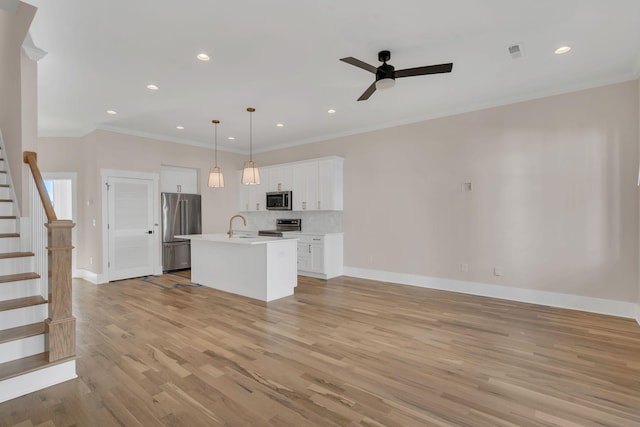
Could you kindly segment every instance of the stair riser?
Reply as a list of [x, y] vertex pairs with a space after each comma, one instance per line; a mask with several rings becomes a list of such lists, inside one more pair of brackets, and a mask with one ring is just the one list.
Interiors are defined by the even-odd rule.
[[6, 187], [0, 187], [0, 199], [10, 199], [12, 198], [10, 188]]
[[44, 321], [48, 316], [48, 308], [47, 304], [40, 304], [40, 305], [21, 308], [12, 310], [0, 311], [0, 324], [4, 329], [8, 329]]
[[5, 216], [14, 215], [13, 209], [14, 211], [13, 203], [11, 202], [0, 202], [0, 216]]
[[3, 363], [38, 354], [45, 352], [45, 334], [35, 336], [21, 339], [0, 344], [0, 363]]
[[[0, 184], [8, 184], [8, 174], [0, 173]], [[0, 170], [2, 170], [1, 167]]]
[[[22, 298], [30, 296], [39, 295], [46, 297], [42, 292], [40, 283], [40, 279], [35, 279], [31, 280], [25, 280], [21, 281], [0, 283], [0, 301]], [[4, 328], [4, 325], [0, 326]]]
[[0, 271], [3, 275], [24, 273], [33, 271], [34, 267], [34, 259], [33, 255], [28, 257], [11, 258], [5, 259], [0, 259]]
[[1, 219], [0, 217], [0, 234], [7, 233], [16, 233], [18, 228], [17, 227], [17, 219]]
[[19, 397], [50, 386], [76, 378], [76, 360], [71, 361], [48, 367], [0, 382], [0, 403]]
[[[15, 252], [20, 250], [20, 242], [19, 238], [0, 238], [0, 253], [11, 252]], [[2, 273], [5, 274], [9, 274], [7, 273]]]

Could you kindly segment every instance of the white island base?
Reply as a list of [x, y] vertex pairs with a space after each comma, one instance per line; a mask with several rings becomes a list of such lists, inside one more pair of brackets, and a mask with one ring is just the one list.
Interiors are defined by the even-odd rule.
[[243, 238], [239, 237], [230, 238], [221, 234], [197, 235], [181, 236], [191, 240], [191, 281], [212, 288], [268, 302], [292, 295], [297, 284], [297, 239], [285, 239], [266, 237]]

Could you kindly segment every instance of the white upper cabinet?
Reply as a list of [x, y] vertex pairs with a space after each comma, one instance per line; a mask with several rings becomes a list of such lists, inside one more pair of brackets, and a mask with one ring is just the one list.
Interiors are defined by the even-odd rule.
[[161, 192], [179, 193], [198, 194], [198, 169], [161, 165], [160, 182]]
[[[264, 179], [268, 177], [268, 173], [261, 168], [260, 171], [260, 178], [261, 184], [255, 185], [246, 185], [240, 184], [239, 187], [238, 210], [244, 212], [265, 211], [266, 193], [265, 189], [266, 187]], [[241, 182], [242, 170], [237, 172], [238, 182]]]
[[292, 191], [293, 187], [293, 167], [289, 165], [281, 165], [267, 168], [269, 176], [268, 181], [267, 192], [288, 191]]
[[318, 210], [343, 210], [343, 158], [330, 158], [318, 160]]
[[297, 164], [293, 166], [293, 188], [292, 192], [293, 206], [293, 210], [299, 211], [310, 210], [318, 210], [318, 162], [313, 162]]
[[[254, 186], [240, 185], [239, 194], [239, 211], [265, 211], [266, 192], [283, 191], [292, 191], [293, 211], [343, 210], [343, 159], [338, 157], [328, 157], [319, 159], [277, 165], [260, 168], [261, 184]], [[238, 171], [238, 181], [242, 172]]]

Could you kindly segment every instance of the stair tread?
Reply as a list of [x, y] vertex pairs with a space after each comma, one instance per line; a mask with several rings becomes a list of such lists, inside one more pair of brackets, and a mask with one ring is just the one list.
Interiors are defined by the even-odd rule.
[[11, 199], [0, 199], [0, 202], [13, 202], [13, 200]]
[[0, 216], [0, 219], [17, 219], [17, 216]]
[[57, 365], [69, 361], [75, 360], [75, 357], [71, 357], [58, 360], [54, 362], [49, 362], [49, 353], [47, 352], [46, 352], [23, 358], [0, 364], [0, 381], [4, 380], [51, 366]]
[[0, 253], [0, 259], [18, 258], [25, 257], [29, 257], [34, 256], [34, 252], [8, 252], [4, 253]]
[[43, 322], [39, 322], [37, 323], [31, 324], [12, 328], [0, 331], [0, 343], [2, 343], [16, 340], [42, 334], [46, 332], [45, 323]]
[[0, 184], [0, 187], [3, 188], [8, 188], [10, 187], [9, 184]]
[[41, 276], [36, 273], [32, 272], [27, 272], [29, 273], [24, 273], [5, 275], [0, 275], [0, 283], [12, 282], [16, 281], [36, 279], [41, 278], [39, 277]]
[[27, 307], [48, 303], [43, 297], [39, 295], [34, 296], [24, 297], [10, 300], [0, 301], [0, 311], [10, 310]]
[[19, 237], [21, 236], [17, 233], [6, 233], [4, 234], [0, 234], [0, 238], [12, 238]]

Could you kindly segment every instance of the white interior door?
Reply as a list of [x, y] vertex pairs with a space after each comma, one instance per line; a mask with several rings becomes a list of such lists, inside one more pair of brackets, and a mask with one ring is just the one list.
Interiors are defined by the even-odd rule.
[[154, 214], [154, 183], [152, 179], [113, 177], [108, 177], [108, 232], [109, 250], [108, 265], [110, 281], [142, 276], [153, 274], [155, 257]]

